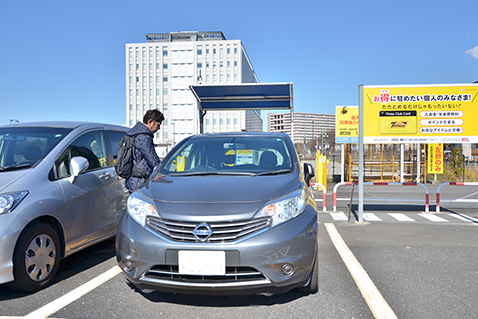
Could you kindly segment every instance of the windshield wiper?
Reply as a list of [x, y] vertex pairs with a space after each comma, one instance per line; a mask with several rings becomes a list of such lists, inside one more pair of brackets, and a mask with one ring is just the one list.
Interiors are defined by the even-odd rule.
[[255, 173], [247, 172], [241, 172], [233, 171], [229, 172], [221, 171], [212, 171], [210, 172], [197, 172], [177, 173], [173, 173], [169, 175], [172, 176], [198, 176], [217, 175], [231, 175], [238, 176], [236, 175], [249, 176], [256, 175]]
[[269, 171], [258, 173], [257, 174], [258, 176], [273, 175], [278, 175], [288, 173], [292, 170], [289, 169], [283, 169], [279, 170]]
[[14, 165], [10, 166], [0, 167], [0, 172], [6, 171], [10, 171], [18, 169], [27, 168], [33, 166], [30, 164], [23, 164], [21, 165]]

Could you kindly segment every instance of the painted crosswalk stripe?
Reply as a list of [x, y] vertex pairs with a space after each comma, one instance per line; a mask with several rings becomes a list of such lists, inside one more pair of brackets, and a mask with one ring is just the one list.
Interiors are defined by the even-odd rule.
[[470, 217], [466, 215], [453, 213], [449, 213], [448, 215], [455, 218], [459, 219], [466, 222], [478, 222], [478, 220], [474, 220], [476, 219]]
[[399, 221], [407, 222], [411, 222], [415, 221], [415, 220], [401, 213], [391, 213], [387, 214]]
[[338, 212], [334, 213], [329, 213], [332, 218], [336, 221], [347, 221], [348, 219], [348, 217], [344, 214], [346, 213], [341, 212]]
[[376, 215], [372, 213], [363, 213], [363, 218], [367, 221], [381, 221], [383, 220]]
[[418, 215], [433, 222], [449, 222], [449, 220], [447, 220], [438, 216], [428, 213], [419, 213]]

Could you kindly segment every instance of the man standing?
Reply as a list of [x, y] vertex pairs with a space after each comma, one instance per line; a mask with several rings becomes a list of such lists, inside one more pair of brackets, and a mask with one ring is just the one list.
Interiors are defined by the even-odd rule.
[[127, 135], [135, 137], [134, 141], [133, 156], [133, 171], [131, 177], [127, 179], [125, 185], [128, 190], [132, 192], [141, 187], [152, 172], [153, 168], [161, 162], [155, 150], [153, 140], [154, 134], [159, 130], [160, 126], [164, 119], [164, 115], [158, 110], [154, 109], [155, 110], [148, 110], [143, 117], [143, 123], [139, 122], [126, 133]]

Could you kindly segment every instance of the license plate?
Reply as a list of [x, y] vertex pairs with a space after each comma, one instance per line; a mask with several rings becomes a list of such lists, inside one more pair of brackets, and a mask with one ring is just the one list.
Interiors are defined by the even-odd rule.
[[225, 275], [225, 251], [190, 251], [182, 250], [178, 252], [179, 274], [197, 275]]

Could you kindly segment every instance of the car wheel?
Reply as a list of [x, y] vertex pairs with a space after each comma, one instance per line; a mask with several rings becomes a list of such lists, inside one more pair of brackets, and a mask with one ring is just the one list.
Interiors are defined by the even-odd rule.
[[299, 292], [309, 294], [314, 294], [318, 292], [319, 278], [319, 267], [318, 252], [316, 252], [316, 256], [314, 264], [313, 269], [310, 275], [308, 284], [307, 285], [303, 287], [299, 287], [298, 290]]
[[11, 289], [19, 291], [30, 292], [39, 290], [49, 285], [54, 279], [59, 267], [60, 257], [60, 240], [56, 231], [49, 224], [35, 224], [28, 227], [22, 234], [16, 246], [13, 258], [13, 267], [14, 281], [7, 284]]

